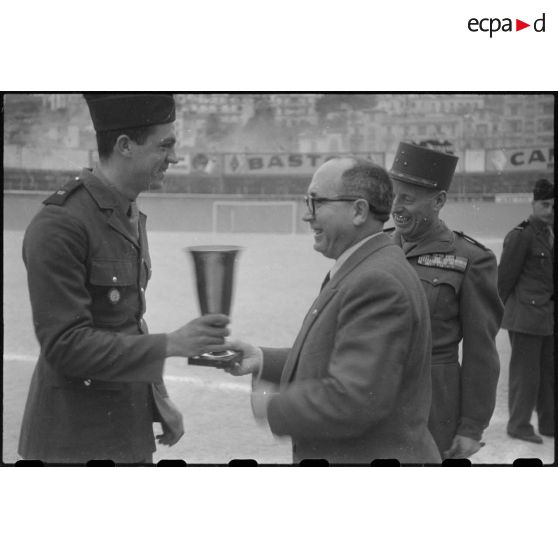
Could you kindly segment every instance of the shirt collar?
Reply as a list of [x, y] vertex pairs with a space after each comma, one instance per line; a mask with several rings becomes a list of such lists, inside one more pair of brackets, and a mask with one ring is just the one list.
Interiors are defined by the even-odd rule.
[[369, 240], [383, 233], [383, 230], [378, 232], [364, 238], [360, 241], [350, 247], [341, 254], [337, 259], [334, 265], [329, 273], [331, 279], [335, 274], [354, 252]]
[[100, 166], [96, 166], [92, 171], [92, 173], [98, 180], [102, 185], [109, 189], [114, 196], [117, 202], [117, 205], [122, 209], [123, 213], [127, 215], [131, 202], [134, 201], [129, 199], [112, 183], [109, 180], [99, 167]]

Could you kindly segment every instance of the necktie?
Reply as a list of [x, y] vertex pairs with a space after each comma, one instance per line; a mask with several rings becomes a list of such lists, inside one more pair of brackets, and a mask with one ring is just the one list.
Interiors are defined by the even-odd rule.
[[136, 202], [132, 201], [130, 204], [130, 207], [128, 211], [128, 215], [130, 223], [134, 232], [135, 239], [139, 238], [139, 210]]
[[321, 285], [320, 292], [322, 291], [329, 281], [330, 279], [330, 272], [328, 272], [323, 281]]

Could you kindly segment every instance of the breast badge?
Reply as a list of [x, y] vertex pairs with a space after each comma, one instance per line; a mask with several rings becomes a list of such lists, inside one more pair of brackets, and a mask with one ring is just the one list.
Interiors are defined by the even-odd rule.
[[116, 304], [120, 301], [121, 297], [121, 295], [118, 289], [117, 288], [113, 288], [109, 290], [108, 295], [109, 300], [111, 304]]
[[433, 254], [423, 255], [419, 257], [417, 263], [422, 266], [439, 268], [443, 269], [447, 269], [464, 273], [467, 267], [468, 259], [466, 258], [443, 253], [441, 254]]

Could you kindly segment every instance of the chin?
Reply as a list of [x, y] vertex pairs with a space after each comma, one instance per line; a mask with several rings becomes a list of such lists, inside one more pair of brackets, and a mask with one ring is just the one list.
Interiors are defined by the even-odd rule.
[[318, 243], [314, 243], [313, 248], [315, 251], [320, 253], [324, 255], [325, 257], [325, 249]]
[[158, 190], [161, 190], [163, 186], [162, 182], [160, 181], [156, 181], [149, 183], [147, 190], [149, 191]]
[[395, 224], [395, 227], [396, 231], [405, 236], [412, 236], [413, 230], [411, 227], [405, 226], [399, 226]]

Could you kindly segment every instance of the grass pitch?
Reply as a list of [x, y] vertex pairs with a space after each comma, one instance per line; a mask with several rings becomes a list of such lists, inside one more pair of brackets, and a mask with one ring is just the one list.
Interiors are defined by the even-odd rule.
[[[182, 249], [195, 244], [235, 244], [244, 247], [238, 262], [232, 314], [232, 336], [262, 346], [291, 346], [306, 312], [317, 294], [323, 277], [332, 263], [312, 249], [312, 237], [308, 234], [287, 235], [273, 234], [218, 234], [156, 230], [149, 233], [154, 275], [147, 291], [147, 321], [151, 332], [171, 331], [199, 314], [191, 262]], [[282, 464], [291, 462], [290, 439], [277, 439], [266, 429], [255, 423], [250, 410], [248, 378], [233, 378], [218, 370], [188, 366], [184, 359], [173, 358], [166, 361], [165, 376], [170, 395], [184, 414], [186, 434], [173, 448], [162, 447], [155, 453], [154, 459], [182, 459], [191, 464], [222, 464], [234, 459], [256, 459], [259, 463]], [[39, 351], [33, 330], [24, 268], [21, 256], [22, 230], [4, 230], [4, 283], [3, 463], [14, 463], [17, 459], [17, 440], [28, 387], [35, 360]], [[485, 433], [486, 446], [471, 460], [475, 463], [511, 463], [518, 457], [537, 457], [547, 464], [554, 461], [554, 439], [545, 437], [542, 447], [508, 438], [505, 432], [507, 416], [507, 375], [509, 359], [509, 343], [506, 332], [500, 331], [497, 341], [501, 362], [501, 372], [496, 410], [490, 426]], [[502, 239], [506, 232], [528, 215], [529, 206], [500, 207], [495, 204], [454, 204], [445, 209], [445, 219], [452, 228], [466, 231], [500, 255]]]

